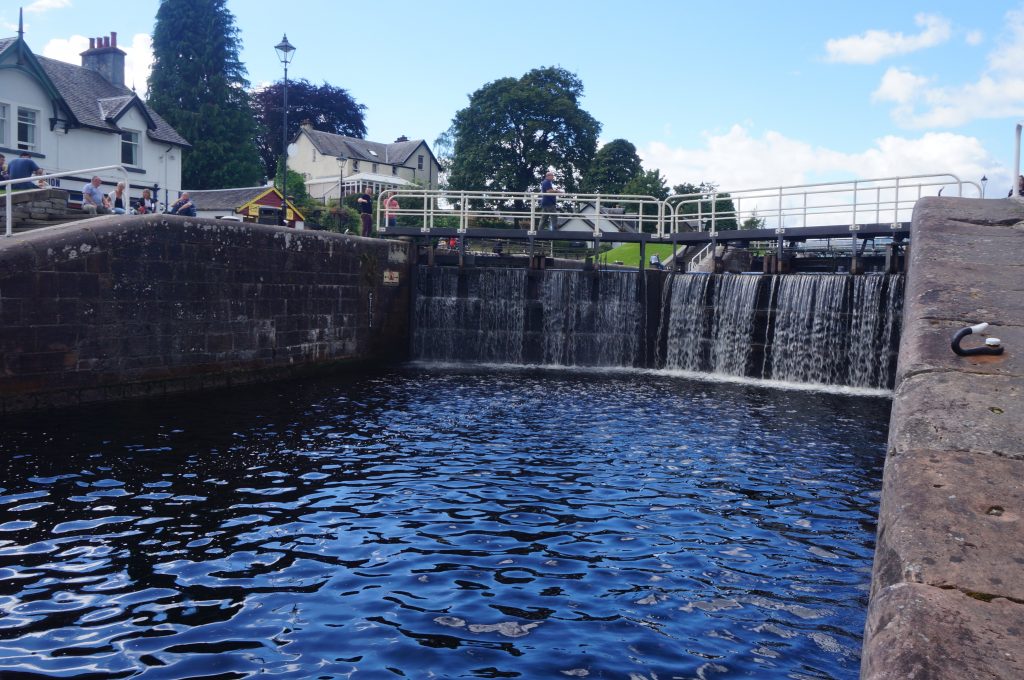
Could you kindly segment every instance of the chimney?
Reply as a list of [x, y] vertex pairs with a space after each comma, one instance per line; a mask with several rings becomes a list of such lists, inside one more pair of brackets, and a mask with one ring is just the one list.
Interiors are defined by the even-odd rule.
[[409, 141], [407, 137], [408, 136], [403, 135], [401, 136], [395, 140], [395, 143], [399, 143]]
[[125, 87], [124, 75], [125, 71], [125, 59], [126, 53], [117, 47], [117, 32], [111, 32], [110, 36], [90, 38], [89, 49], [81, 54], [83, 67], [94, 71], [102, 75], [106, 80], [119, 87]]

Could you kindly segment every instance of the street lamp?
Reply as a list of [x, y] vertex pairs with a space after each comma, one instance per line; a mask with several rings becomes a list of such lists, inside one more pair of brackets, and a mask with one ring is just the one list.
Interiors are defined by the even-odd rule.
[[344, 196], [343, 187], [344, 165], [347, 160], [346, 155], [342, 154], [338, 156], [339, 172], [339, 210], [341, 207], [343, 198]]
[[988, 180], [987, 176], [983, 175], [980, 181], [981, 185], [981, 198], [985, 198], [985, 193]]
[[275, 46], [279, 59], [284, 67], [283, 110], [283, 158], [282, 187], [282, 202], [281, 221], [282, 225], [287, 225], [287, 169], [288, 147], [288, 65], [291, 61], [296, 48], [288, 42], [286, 34], [284, 34], [281, 42]]

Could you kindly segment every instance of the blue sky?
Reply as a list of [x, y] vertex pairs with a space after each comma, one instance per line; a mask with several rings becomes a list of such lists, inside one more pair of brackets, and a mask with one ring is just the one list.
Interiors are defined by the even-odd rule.
[[[306, 0], [300, 3], [227, 0], [243, 39], [241, 56], [254, 87], [283, 77], [273, 46], [286, 34], [297, 50], [288, 76], [345, 88], [364, 106], [369, 139], [389, 142], [401, 135], [433, 141], [476, 89], [497, 78], [520, 75], [535, 67], [558, 65], [579, 75], [585, 87], [582, 106], [602, 124], [602, 142], [624, 137], [636, 145], [647, 169], [659, 168], [671, 183], [715, 181], [723, 190], [947, 171], [969, 181], [989, 177], [988, 196], [1006, 195], [1012, 174], [1014, 127], [1024, 116], [1024, 2], [993, 0], [976, 3], [935, 0], [925, 3], [860, 0], [855, 3], [784, 2], [580, 1], [529, 3], [394, 0], [386, 4]], [[26, 39], [35, 52], [76, 63], [89, 38], [117, 32], [119, 45], [129, 53], [129, 78], [142, 92], [150, 58], [149, 43], [159, 1], [24, 0]], [[7, 0], [0, 7], [0, 35], [14, 35], [19, 3]]]

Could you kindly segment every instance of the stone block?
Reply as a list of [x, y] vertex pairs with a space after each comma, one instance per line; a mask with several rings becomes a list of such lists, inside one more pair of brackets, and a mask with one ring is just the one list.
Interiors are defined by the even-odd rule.
[[893, 404], [889, 442], [889, 451], [899, 453], [918, 448], [951, 451], [971, 451], [1024, 459], [1024, 441], [1021, 436], [1021, 425], [1024, 421], [1024, 382], [1014, 377], [970, 374], [962, 372], [920, 373], [902, 381], [897, 387]]
[[862, 658], [861, 680], [1019, 680], [1024, 677], [1024, 646], [1021, 642], [1024, 631], [1024, 605], [999, 598], [986, 603], [954, 590], [943, 590], [912, 584], [898, 584], [879, 593], [872, 602], [865, 629], [865, 652]]
[[1024, 568], [1024, 461], [984, 454], [916, 449], [890, 454], [886, 462], [872, 588], [873, 593], [902, 581], [926, 584], [940, 588], [953, 588], [982, 597], [1005, 597], [1024, 602], [1024, 579], [1019, 578]]

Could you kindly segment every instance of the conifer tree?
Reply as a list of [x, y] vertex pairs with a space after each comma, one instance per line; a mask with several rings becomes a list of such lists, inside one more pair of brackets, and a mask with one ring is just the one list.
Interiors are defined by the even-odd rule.
[[182, 168], [182, 187], [189, 189], [212, 189], [258, 185], [263, 173], [255, 143], [256, 124], [248, 102], [246, 71], [239, 57], [240, 40], [234, 17], [226, 7], [226, 0], [161, 0], [153, 33], [154, 63], [148, 83], [150, 105], [193, 146], [184, 153]]

